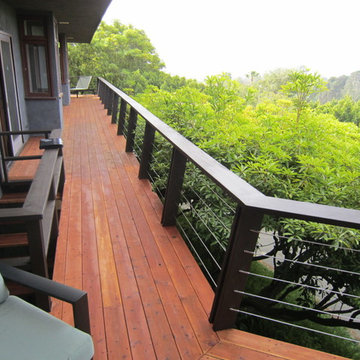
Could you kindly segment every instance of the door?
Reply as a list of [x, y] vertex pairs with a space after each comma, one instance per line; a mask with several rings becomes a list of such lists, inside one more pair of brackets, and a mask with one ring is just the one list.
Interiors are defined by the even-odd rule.
[[[2, 131], [21, 131], [21, 122], [19, 108], [17, 91], [15, 73], [14, 69], [11, 39], [9, 35], [0, 32], [0, 88], [1, 86], [0, 95], [0, 125]], [[22, 147], [23, 143], [23, 137], [20, 135], [15, 135], [10, 138], [10, 142], [3, 144], [4, 148], [9, 154], [14, 155], [18, 153]]]

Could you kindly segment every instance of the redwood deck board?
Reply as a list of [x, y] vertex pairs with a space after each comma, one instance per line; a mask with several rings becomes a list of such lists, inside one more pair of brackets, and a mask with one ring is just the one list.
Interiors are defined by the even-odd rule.
[[[256, 359], [290, 359], [287, 354], [299, 352], [299, 347], [283, 343], [259, 337], [246, 336], [237, 330], [215, 333], [208, 321], [214, 294], [204, 275], [175, 227], [161, 227], [160, 222], [162, 206], [147, 180], [137, 180], [138, 164], [135, 156], [124, 152], [125, 142], [124, 137], [115, 135], [117, 130], [97, 96], [88, 95], [77, 98], [73, 97], [71, 105], [64, 108], [64, 154], [66, 177], [55, 263], [54, 280], [88, 291], [91, 328], [95, 349], [95, 360], [118, 359]], [[73, 322], [70, 306], [54, 299], [52, 313], [69, 323]], [[282, 349], [278, 354], [276, 348]], [[318, 360], [319, 353], [315, 352]]]
[[[9, 172], [9, 180], [28, 180], [33, 178], [40, 161], [41, 160], [21, 160], [19, 161], [15, 161]], [[41, 155], [44, 151], [39, 149], [39, 142], [42, 137], [35, 136], [29, 138], [26, 143], [21, 153], [22, 156]]]

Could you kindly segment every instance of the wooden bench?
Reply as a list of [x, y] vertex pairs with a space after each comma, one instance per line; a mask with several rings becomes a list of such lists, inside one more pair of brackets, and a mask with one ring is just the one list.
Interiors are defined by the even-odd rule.
[[[51, 273], [51, 262], [54, 257], [58, 232], [58, 219], [59, 215], [56, 204], [62, 197], [65, 176], [62, 152], [61, 148], [45, 149], [42, 156], [34, 178], [31, 182], [24, 200], [19, 195], [16, 205], [9, 200], [8, 205], [2, 204], [0, 210], [0, 258], [10, 264], [25, 268], [34, 273], [48, 278]], [[37, 295], [37, 304], [46, 310], [50, 305], [47, 296]], [[50, 133], [50, 138], [60, 137], [62, 130], [55, 130]]]

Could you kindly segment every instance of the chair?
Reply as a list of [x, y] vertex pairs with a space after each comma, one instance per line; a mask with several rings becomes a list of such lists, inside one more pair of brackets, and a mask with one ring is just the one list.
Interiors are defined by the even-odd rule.
[[[88, 311], [87, 294], [79, 290], [1, 263], [0, 265], [0, 359], [20, 360], [27, 359], [78, 360], [92, 359], [94, 352], [92, 339], [89, 333], [90, 328]], [[73, 308], [75, 328], [58, 319], [46, 312], [34, 306], [15, 296], [10, 296], [3, 278], [16, 282], [72, 304]]]
[[77, 83], [75, 87], [70, 89], [71, 92], [75, 92], [78, 98], [78, 96], [79, 92], [89, 90], [89, 86], [92, 78], [92, 76], [79, 76]]

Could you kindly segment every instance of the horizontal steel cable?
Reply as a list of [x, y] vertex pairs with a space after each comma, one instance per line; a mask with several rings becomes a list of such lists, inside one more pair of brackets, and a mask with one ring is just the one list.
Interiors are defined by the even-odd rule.
[[308, 240], [291, 238], [286, 236], [280, 235], [275, 235], [271, 234], [261, 231], [251, 230], [251, 232], [257, 233], [260, 235], [264, 235], [274, 237], [272, 236], [277, 236], [278, 238], [285, 239], [291, 241], [302, 242], [314, 245], [329, 247], [335, 248], [338, 249], [351, 251], [356, 252], [360, 252], [360, 249], [348, 248], [349, 247], [338, 246], [333, 244], [321, 243], [313, 241]]
[[260, 315], [241, 310], [239, 309], [229, 308], [230, 311], [232, 311], [250, 316], [252, 316], [266, 320], [272, 321], [280, 324], [298, 328], [300, 329], [309, 331], [324, 335], [333, 337], [348, 341], [349, 341], [360, 344], [360, 341], [350, 338], [344, 337], [339, 335], [333, 334], [318, 330], [291, 323], [286, 322], [284, 321], [278, 320]]
[[[299, 264], [301, 265], [324, 269], [326, 270], [337, 271], [337, 272], [360, 276], [360, 273], [351, 271], [334, 268], [326, 266], [308, 263], [288, 259], [284, 258], [280, 258], [273, 256], [265, 254], [257, 254], [257, 256], [267, 257], [265, 258], [272, 259], [282, 261]], [[255, 252], [246, 250], [244, 250], [244, 253], [249, 254], [255, 255]]]
[[[332, 317], [334, 316], [334, 314], [329, 312], [312, 308], [296, 304], [290, 303], [276, 299], [269, 298], [254, 294], [243, 291], [238, 290], [234, 290], [235, 293], [246, 295], [252, 297], [258, 298], [264, 300], [274, 302], [280, 304], [294, 307], [299, 308], [303, 310], [307, 310], [312, 312], [316, 312], [321, 314], [328, 315]], [[337, 314], [336, 318], [340, 318], [347, 321], [353, 321], [354, 319], [348, 316], [338, 315]], [[359, 323], [360, 321], [354, 321], [355, 323]]]
[[208, 276], [210, 280], [213, 284], [216, 288], [217, 286], [216, 281], [215, 281], [210, 272], [207, 268], [201, 257], [198, 253], [195, 247], [190, 239], [183, 228], [181, 224], [177, 221], [177, 225], [180, 229], [182, 232], [182, 233], [186, 238], [186, 239], [192, 250], [198, 259]]
[[286, 280], [270, 277], [265, 275], [257, 274], [242, 270], [239, 270], [239, 272], [248, 275], [266, 279], [280, 282], [290, 284], [288, 285], [293, 285], [313, 289], [318, 291], [322, 291], [342, 296], [349, 297], [357, 299], [360, 299], [360, 297], [355, 295], [343, 292], [315, 286], [293, 282]]
[[189, 203], [190, 208], [193, 209], [193, 210], [196, 215], [201, 221], [206, 228], [210, 233], [216, 242], [222, 249], [224, 251], [226, 251], [226, 249], [224, 245], [221, 242], [216, 235], [210, 228], [204, 220], [200, 215], [198, 211], [193, 207], [191, 203], [183, 193], [182, 196], [185, 200], [188, 205]]
[[221, 269], [221, 267], [216, 260], [211, 252], [206, 245], [197, 231], [191, 223], [191, 222], [183, 211], [183, 210], [180, 209], [180, 211], [184, 218], [187, 222], [191, 228], [194, 232], [196, 236], [199, 240], [200, 242], [203, 246], [206, 251], [210, 256], [214, 263], [218, 268], [220, 271]]

